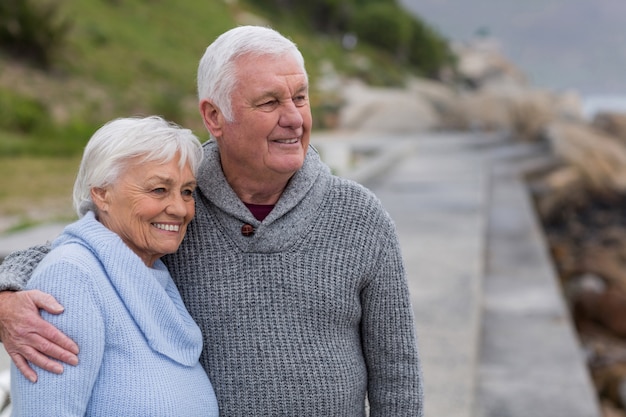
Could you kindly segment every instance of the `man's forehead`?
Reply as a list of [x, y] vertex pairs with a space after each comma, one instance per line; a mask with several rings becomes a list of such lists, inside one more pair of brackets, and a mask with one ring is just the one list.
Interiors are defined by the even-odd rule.
[[[281, 54], [247, 53], [236, 57], [233, 61], [236, 66], [251, 66], [254, 68], [256, 63], [261, 62], [266, 62], [279, 64], [279, 68], [287, 70], [289, 68], [292, 72], [296, 66], [297, 68], [297, 74], [306, 74], [304, 66], [297, 58], [290, 53], [286, 52]], [[267, 66], [256, 66], [259, 72], [266, 72]]]
[[252, 57], [238, 62], [237, 73], [238, 80], [244, 84], [249, 85], [256, 84], [259, 89], [273, 89], [272, 84], [288, 84], [290, 88], [299, 90], [308, 88], [308, 77], [305, 71], [294, 61], [282, 61], [274, 57], [262, 56], [264, 57]]

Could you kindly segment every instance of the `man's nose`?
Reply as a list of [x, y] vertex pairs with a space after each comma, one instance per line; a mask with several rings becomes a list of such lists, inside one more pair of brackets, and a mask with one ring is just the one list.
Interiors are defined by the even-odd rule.
[[281, 127], [294, 128], [300, 128], [303, 124], [304, 120], [299, 107], [297, 107], [293, 101], [289, 101], [282, 108], [280, 117], [278, 122]]

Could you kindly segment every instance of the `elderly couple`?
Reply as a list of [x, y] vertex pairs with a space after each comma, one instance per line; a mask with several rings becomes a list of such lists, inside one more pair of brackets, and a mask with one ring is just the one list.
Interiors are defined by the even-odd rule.
[[361, 185], [332, 175], [309, 144], [312, 121], [308, 93], [308, 80], [302, 55], [292, 42], [269, 27], [243, 26], [226, 31], [207, 48], [198, 68], [199, 110], [212, 139], [202, 146], [191, 132], [156, 117], [117, 119], [102, 126], [86, 146], [74, 189], [74, 205], [80, 217], [52, 243], [12, 254], [0, 268], [0, 337], [12, 359], [12, 403], [14, 416], [339, 416], [365, 416], [368, 402], [370, 416], [414, 417], [423, 415], [422, 381], [413, 318], [405, 272], [394, 224], [375, 196]]

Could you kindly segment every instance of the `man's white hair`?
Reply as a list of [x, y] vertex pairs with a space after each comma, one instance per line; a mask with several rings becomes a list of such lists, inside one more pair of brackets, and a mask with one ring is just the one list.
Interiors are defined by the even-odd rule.
[[235, 64], [237, 58], [244, 55], [267, 56], [279, 57], [287, 54], [295, 58], [301, 66], [302, 72], [306, 75], [304, 59], [296, 44], [271, 28], [259, 26], [239, 26], [224, 33], [208, 46], [199, 64], [197, 76], [198, 100], [209, 99], [221, 110], [225, 118], [229, 122], [233, 122], [231, 95], [238, 79]]

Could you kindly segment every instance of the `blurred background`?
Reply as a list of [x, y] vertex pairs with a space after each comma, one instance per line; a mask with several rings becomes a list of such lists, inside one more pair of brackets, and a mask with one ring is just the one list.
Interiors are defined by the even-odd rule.
[[226, 29], [243, 24], [270, 25], [295, 41], [305, 56], [311, 84], [310, 98], [316, 132], [380, 132], [420, 137], [445, 132], [496, 136], [507, 144], [541, 145], [556, 161], [550, 168], [527, 177], [528, 187], [566, 301], [581, 342], [589, 371], [606, 417], [626, 417], [626, 213], [626, 81], [626, 2], [619, 0], [271, 0], [0, 0], [0, 241], [47, 224], [65, 224], [76, 218], [71, 207], [71, 190], [84, 144], [98, 127], [114, 117], [158, 114], [192, 129], [202, 141], [209, 139], [197, 113], [195, 81], [197, 63], [207, 45]]
[[337, 127], [337, 114], [344, 102], [340, 88], [343, 79], [360, 80], [367, 85], [402, 87], [408, 75], [421, 75], [436, 79], [441, 68], [452, 65], [452, 55], [443, 37], [421, 19], [412, 15], [393, 0], [381, 2], [372, 1], [230, 0], [219, 1], [193, 0], [88, 0], [3, 0], [0, 4], [0, 174], [0, 231], [12, 231], [29, 227], [37, 222], [72, 218], [67, 197], [82, 148], [93, 132], [106, 121], [120, 116], [158, 114], [192, 129], [204, 141], [207, 135], [198, 117], [195, 88], [196, 65], [207, 45], [225, 30], [240, 24], [271, 25], [293, 39], [302, 48], [311, 80], [311, 102], [318, 129]]
[[624, 79], [624, 69], [626, 65], [626, 31], [624, 24], [626, 13], [626, 3], [618, 0], [553, 0], [520, 2], [512, 1], [480, 0], [463, 1], [457, 0], [401, 0], [407, 9], [421, 16], [452, 41], [463, 42], [477, 36], [489, 36], [497, 40], [503, 52], [507, 56], [527, 74], [531, 82], [540, 87], [558, 90], [574, 89], [580, 92], [585, 101], [586, 111], [595, 112], [598, 107], [626, 110], [626, 83]]

